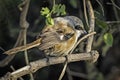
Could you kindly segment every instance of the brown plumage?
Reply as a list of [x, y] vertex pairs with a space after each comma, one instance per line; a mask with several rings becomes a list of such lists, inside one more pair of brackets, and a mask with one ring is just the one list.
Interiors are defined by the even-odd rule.
[[[45, 52], [46, 55], [53, 56], [63, 56], [67, 55], [72, 48], [73, 48], [77, 41], [78, 37], [85, 33], [85, 31], [83, 27], [82, 21], [76, 17], [72, 16], [68, 16], [64, 17], [60, 17], [54, 18], [54, 25], [49, 25], [49, 26], [47, 25], [45, 26], [40, 35], [38, 35], [37, 40], [31, 43], [27, 44], [24, 46], [17, 47], [7, 51], [4, 53], [10, 55], [18, 52], [23, 51], [27, 49], [34, 48], [32, 47], [37, 47], [41, 50]], [[75, 29], [75, 26], [77, 26], [77, 29], [79, 26], [79, 30]]]

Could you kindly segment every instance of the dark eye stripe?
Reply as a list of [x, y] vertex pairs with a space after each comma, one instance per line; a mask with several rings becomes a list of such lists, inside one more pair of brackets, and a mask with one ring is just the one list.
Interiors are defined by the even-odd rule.
[[68, 33], [64, 36], [65, 40], [66, 40], [70, 39], [74, 34], [75, 33]]
[[80, 25], [77, 25], [76, 24], [75, 29], [79, 30], [83, 30], [83, 29]]
[[61, 30], [56, 31], [59, 33], [63, 33], [63, 31]]

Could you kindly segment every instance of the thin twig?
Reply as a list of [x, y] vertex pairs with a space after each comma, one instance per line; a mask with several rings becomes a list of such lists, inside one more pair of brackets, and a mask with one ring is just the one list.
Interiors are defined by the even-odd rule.
[[55, 0], [53, 0], [53, 8], [55, 5]]
[[87, 27], [89, 27], [88, 18], [86, 8], [86, 0], [83, 0], [84, 13], [85, 21], [86, 21]]
[[68, 76], [68, 80], [73, 80], [73, 76], [72, 78], [73, 74], [72, 76], [71, 71], [69, 67], [67, 67], [66, 70]]
[[120, 24], [120, 21], [106, 21], [107, 24]]
[[0, 50], [5, 51], [1, 46], [0, 49]]
[[104, 9], [102, 5], [99, 0], [96, 0], [96, 1], [100, 6], [102, 11], [103, 17], [105, 14], [104, 13]]
[[76, 72], [69, 70], [70, 75], [82, 78], [87, 79], [88, 79], [88, 76], [86, 74], [82, 73]]
[[[95, 22], [94, 12], [92, 6], [91, 2], [90, 1], [92, 0], [87, 0], [87, 6], [89, 18], [89, 30], [88, 31], [89, 33], [94, 32]], [[92, 46], [94, 35], [91, 36], [87, 39], [86, 52], [91, 52], [92, 48]], [[91, 80], [91, 74], [93, 71], [94, 65], [92, 65], [89, 63], [86, 64], [86, 66], [89, 80], [90, 78]], [[94, 58], [92, 62], [95, 62], [96, 61]], [[99, 57], [97, 55], [94, 56]]]
[[[18, 36], [16, 43], [15, 42], [14, 48], [18, 46], [22, 45], [23, 40], [23, 36], [24, 32], [23, 29], [21, 29]], [[8, 64], [15, 56], [15, 54], [11, 55], [10, 55], [6, 57], [6, 58], [1, 61], [0, 62], [0, 67], [4, 67], [4, 66], [8, 65]], [[20, 28], [22, 28], [21, 25]], [[23, 24], [23, 23], [22, 22], [22, 24]]]
[[[89, 17], [89, 32], [88, 30], [89, 33], [94, 32], [95, 19], [94, 14], [94, 13], [90, 0], [87, 0], [87, 5], [88, 11], [89, 15], [88, 13]], [[94, 36], [93, 35], [89, 37], [87, 41], [86, 50], [86, 52], [90, 52], [91, 50], [93, 40]]]
[[[14, 71], [15, 71], [15, 68], [12, 66], [9, 67]], [[25, 80], [21, 77], [19, 77], [20, 80]]]
[[107, 3], [108, 5], [112, 5], [118, 9], [120, 10], [120, 7], [118, 6], [111, 0], [112, 3]]
[[70, 54], [73, 53], [73, 52], [78, 45], [79, 44], [85, 39], [95, 34], [96, 34], [96, 32], [92, 32], [82, 37], [76, 44], [72, 49], [70, 52]]
[[120, 8], [115, 4], [113, 0], [111, 0], [112, 4], [113, 4], [113, 8], [115, 15], [116, 20], [119, 21], [120, 19], [118, 14], [117, 7], [120, 11]]
[[68, 61], [65, 61], [65, 63], [61, 73], [58, 79], [58, 80], [62, 80], [63, 77], [65, 73], [67, 67]]
[[[26, 39], [27, 29], [29, 26], [29, 24], [26, 19], [29, 6], [30, 0], [26, 0], [24, 1], [20, 4], [19, 8], [21, 11], [20, 20], [20, 24], [21, 28], [23, 28], [24, 32], [23, 30], [24, 35], [23, 33], [24, 43], [25, 46], [27, 42]], [[27, 66], [29, 64], [28, 53], [27, 55], [27, 50], [24, 51], [25, 57], [25, 61]], [[33, 80], [34, 80], [33, 76], [30, 72], [30, 79]]]

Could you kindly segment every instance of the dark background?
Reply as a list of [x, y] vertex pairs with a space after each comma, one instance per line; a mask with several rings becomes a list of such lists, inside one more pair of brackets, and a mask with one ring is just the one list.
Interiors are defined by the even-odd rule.
[[[103, 25], [101, 24], [96, 24], [95, 26], [95, 30], [97, 33], [95, 36], [92, 49], [98, 50], [100, 55], [99, 59], [98, 60], [95, 64], [88, 65], [88, 62], [81, 61], [79, 62], [70, 63], [69, 66], [71, 70], [80, 73], [84, 75], [84, 76], [79, 75], [79, 77], [75, 75], [73, 77], [74, 80], [120, 80], [120, 51], [120, 26], [119, 28], [120, 22], [120, 1], [118, 0], [100, 0], [97, 2], [98, 0], [90, 0], [92, 1], [92, 5], [95, 13], [95, 18], [107, 23], [108, 29], [106, 30], [100, 28], [99, 25]], [[5, 50], [7, 50], [11, 49], [14, 45], [18, 36], [20, 28], [19, 24], [20, 10], [19, 12], [18, 5], [23, 1], [19, 0], [0, 0], [0, 60], [4, 59], [7, 56], [2, 54]], [[39, 14], [42, 7], [47, 7], [51, 8], [52, 6], [52, 1], [50, 0], [31, 0], [27, 17], [27, 20], [30, 24], [27, 34], [27, 42], [29, 43], [35, 40], [37, 38], [36, 37], [44, 26], [45, 22], [44, 23], [45, 18]], [[58, 4], [65, 4], [66, 8], [67, 15], [73, 15], [78, 17], [82, 19], [84, 24], [85, 25], [86, 25], [84, 17], [83, 4], [82, 0], [56, 0], [57, 5]], [[49, 66], [41, 69], [37, 71], [34, 75], [35, 80], [57, 80], [61, 72], [63, 65], [59, 64], [60, 65]], [[11, 72], [13, 71], [10, 67], [11, 65], [16, 69], [20, 68], [24, 66], [25, 66], [24, 55], [22, 54], [17, 54], [16, 56], [6, 67], [0, 68], [0, 76], [2, 76], [6, 74], [4, 73]], [[113, 40], [113, 44], [111, 47], [106, 45], [103, 40], [103, 34], [105, 33], [108, 32], [112, 33], [114, 41]], [[34, 61], [40, 58], [39, 49], [35, 48], [28, 51], [30, 61]], [[62, 80], [68, 80], [67, 72]], [[29, 76], [24, 76], [25, 80], [29, 80]], [[113, 24], [112, 21], [116, 21]], [[100, 1], [101, 5], [99, 3]]]

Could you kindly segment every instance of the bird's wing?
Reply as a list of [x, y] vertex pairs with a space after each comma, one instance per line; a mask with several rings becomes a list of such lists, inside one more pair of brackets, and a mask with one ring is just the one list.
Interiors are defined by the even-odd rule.
[[47, 31], [49, 32], [44, 32], [43, 35], [42, 33], [40, 37], [42, 38], [41, 43], [39, 47], [40, 50], [45, 50], [53, 47], [57, 44], [61, 42], [60, 37], [60, 36], [57, 32], [53, 31]]

